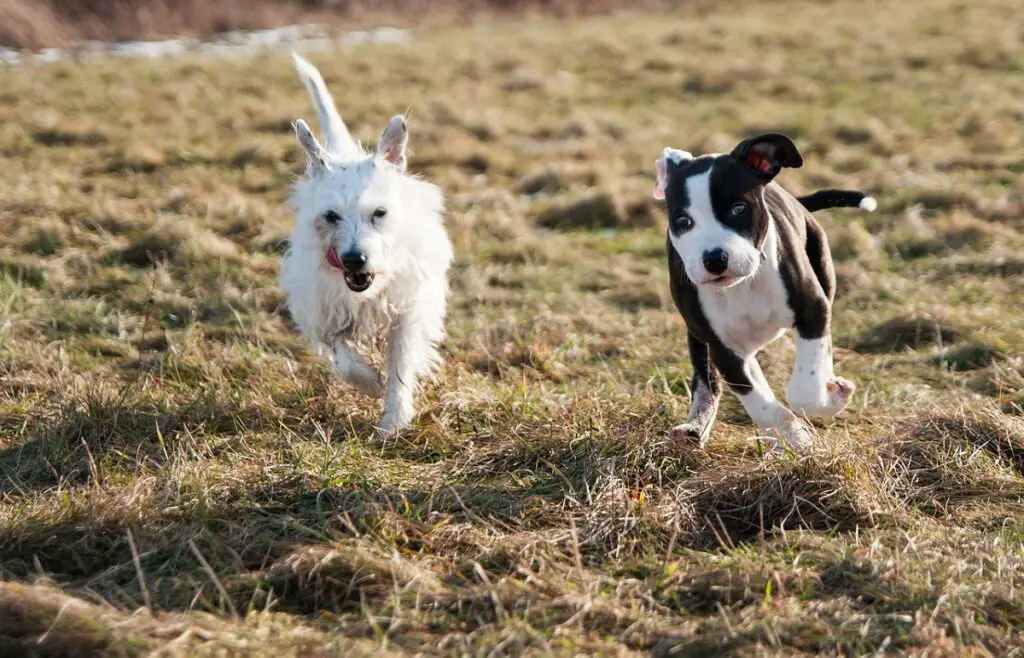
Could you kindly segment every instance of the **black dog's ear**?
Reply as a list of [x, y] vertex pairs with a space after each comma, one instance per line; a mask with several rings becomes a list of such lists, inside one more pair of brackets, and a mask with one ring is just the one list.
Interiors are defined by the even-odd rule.
[[732, 155], [746, 163], [761, 180], [767, 183], [773, 179], [783, 167], [798, 168], [802, 166], [803, 162], [802, 157], [793, 142], [786, 136], [776, 133], [770, 133], [751, 138], [742, 142], [733, 150]]

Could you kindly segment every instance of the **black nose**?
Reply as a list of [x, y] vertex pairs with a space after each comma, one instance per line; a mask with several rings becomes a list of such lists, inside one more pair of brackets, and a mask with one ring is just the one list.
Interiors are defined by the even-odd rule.
[[362, 271], [366, 265], [367, 259], [366, 255], [362, 252], [356, 251], [348, 251], [341, 255], [341, 262], [345, 270], [355, 273]]
[[703, 264], [705, 268], [710, 274], [719, 275], [725, 272], [728, 267], [728, 255], [726, 251], [720, 248], [715, 249], [704, 252], [703, 257]]

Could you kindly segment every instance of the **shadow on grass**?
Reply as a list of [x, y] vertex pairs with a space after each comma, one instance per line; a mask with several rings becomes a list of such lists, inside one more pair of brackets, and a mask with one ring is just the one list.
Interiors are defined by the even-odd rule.
[[[353, 541], [371, 537], [373, 545], [389, 545], [405, 554], [439, 550], [439, 538], [427, 536], [441, 525], [469, 523], [481, 529], [509, 530], [519, 523], [518, 512], [532, 505], [538, 496], [557, 497], [558, 485], [550, 481], [519, 489], [484, 486], [445, 487], [434, 491], [364, 484], [338, 487], [326, 486], [305, 475], [295, 475], [249, 488], [243, 481], [236, 488], [209, 492], [205, 499], [194, 499], [181, 506], [150, 499], [134, 509], [132, 501], [103, 501], [95, 507], [80, 505], [70, 513], [54, 510], [52, 523], [38, 517], [33, 523], [13, 524], [0, 538], [0, 578], [18, 581], [45, 576], [74, 591], [87, 591], [119, 606], [140, 606], [145, 599], [131, 551], [134, 543], [152, 602], [163, 610], [183, 610], [196, 606], [197, 596], [212, 609], [226, 605], [197, 552], [226, 587], [235, 608], [246, 609], [256, 592], [273, 590], [276, 609], [307, 615], [324, 608], [335, 612], [356, 609], [367, 594], [361, 584], [369, 576], [354, 566], [349, 580], [338, 586], [349, 595], [332, 594], [324, 602], [321, 582], [315, 594], [305, 588], [307, 574], [294, 564], [302, 553], [323, 552], [343, 562]], [[464, 555], [478, 552], [471, 539], [452, 536], [445, 540], [447, 550]], [[305, 565], [308, 572], [325, 568], [323, 563]], [[502, 559], [488, 560], [487, 568], [496, 568]]]

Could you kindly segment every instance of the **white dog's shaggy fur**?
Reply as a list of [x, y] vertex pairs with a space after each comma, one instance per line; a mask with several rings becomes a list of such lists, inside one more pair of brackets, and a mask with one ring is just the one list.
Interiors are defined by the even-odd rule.
[[[322, 148], [303, 120], [295, 121], [296, 136], [307, 157], [307, 171], [295, 187], [296, 222], [282, 268], [281, 281], [287, 295], [287, 305], [299, 329], [318, 349], [329, 348], [338, 373], [363, 393], [376, 396], [387, 390], [380, 430], [387, 434], [407, 426], [414, 417], [413, 394], [419, 379], [441, 362], [436, 346], [444, 336], [444, 320], [448, 290], [447, 274], [453, 251], [443, 224], [444, 196], [439, 188], [405, 173], [407, 134], [406, 119], [400, 115], [390, 119], [372, 155], [351, 138], [317, 69], [296, 54], [296, 67], [314, 103], [325, 135]], [[387, 335], [387, 378], [366, 362], [358, 350]]]

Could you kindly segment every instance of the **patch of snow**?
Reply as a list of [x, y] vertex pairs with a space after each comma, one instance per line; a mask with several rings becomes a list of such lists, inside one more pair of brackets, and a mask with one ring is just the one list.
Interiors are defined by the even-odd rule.
[[179, 56], [194, 53], [222, 57], [246, 55], [265, 50], [284, 49], [306, 52], [329, 50], [333, 47], [347, 47], [370, 44], [393, 44], [405, 42], [409, 37], [409, 30], [388, 27], [334, 34], [324, 25], [309, 24], [288, 26], [262, 30], [225, 32], [208, 40], [177, 38], [158, 41], [88, 42], [66, 49], [51, 48], [36, 52], [19, 51], [0, 47], [0, 68], [28, 64], [45, 65], [64, 60], [86, 61], [103, 57], [118, 57], [152, 59]]

